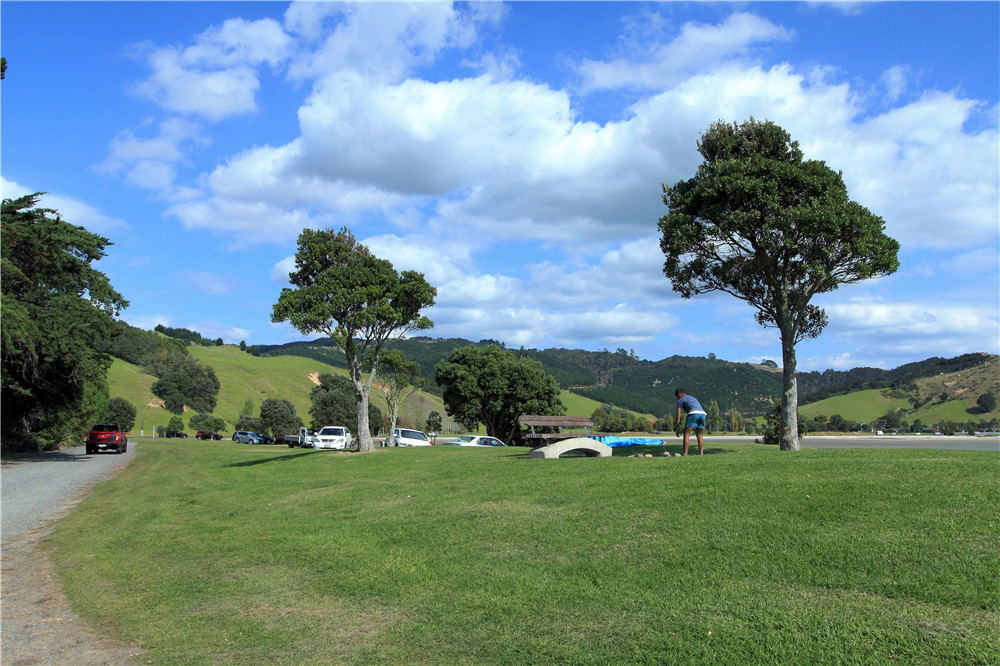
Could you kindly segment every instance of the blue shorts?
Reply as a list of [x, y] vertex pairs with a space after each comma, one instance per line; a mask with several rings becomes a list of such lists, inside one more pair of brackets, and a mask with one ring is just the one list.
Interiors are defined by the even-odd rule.
[[686, 418], [685, 428], [695, 428], [706, 429], [706, 414], [688, 414]]

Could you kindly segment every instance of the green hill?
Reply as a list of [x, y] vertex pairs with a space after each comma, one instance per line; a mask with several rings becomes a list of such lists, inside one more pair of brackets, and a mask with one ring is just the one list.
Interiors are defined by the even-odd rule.
[[[537, 360], [560, 384], [569, 416], [590, 416], [596, 408], [607, 403], [652, 419], [673, 413], [673, 390], [681, 385], [704, 402], [716, 400], [724, 413], [733, 408], [747, 418], [762, 416], [781, 395], [781, 371], [772, 367], [700, 357], [671, 356], [658, 361], [643, 360], [624, 350], [595, 352], [566, 349], [521, 349], [510, 352]], [[918, 418], [926, 423], [997, 418], [999, 411], [979, 415], [975, 400], [988, 391], [1000, 397], [1000, 357], [984, 354], [968, 354], [950, 359], [933, 358], [887, 370], [861, 367], [853, 370], [800, 373], [800, 410], [805, 418], [838, 414], [850, 421], [869, 422], [894, 409], [904, 409], [910, 422]], [[190, 356], [214, 368], [221, 385], [215, 414], [233, 425], [247, 399], [253, 400], [256, 410], [265, 398], [288, 398], [302, 417], [308, 421], [309, 393], [320, 372], [346, 373], [344, 353], [327, 338], [281, 345], [250, 347], [246, 352], [233, 345], [191, 344], [184, 348]], [[403, 426], [423, 428], [428, 412], [437, 411], [448, 421], [433, 368], [454, 350], [472, 344], [501, 344], [488, 339], [475, 343], [460, 338], [444, 339], [417, 337], [394, 343], [407, 359], [417, 362], [428, 387], [405, 402], [399, 418]], [[112, 397], [120, 396], [143, 408], [143, 427], [148, 433], [153, 425], [165, 427], [170, 415], [159, 406], [149, 390], [155, 379], [122, 360], [116, 358], [109, 377]], [[387, 414], [384, 397], [375, 389], [372, 402]]]
[[[347, 374], [344, 370], [311, 358], [292, 355], [265, 357], [253, 356], [232, 345], [211, 346], [191, 345], [186, 349], [192, 357], [213, 368], [220, 382], [220, 389], [214, 414], [225, 420], [231, 431], [246, 400], [252, 400], [256, 411], [265, 398], [287, 399], [295, 406], [297, 414], [307, 421], [310, 404], [309, 394], [320, 372]], [[134, 364], [115, 358], [108, 376], [111, 397], [121, 397], [142, 410], [133, 432], [151, 434], [155, 425], [159, 432], [165, 430], [172, 415], [153, 394], [151, 388], [156, 378], [143, 372]], [[448, 422], [442, 399], [432, 393], [420, 391], [408, 398], [403, 404], [399, 415], [401, 426], [422, 428], [430, 411], [437, 411]], [[564, 390], [562, 400], [570, 416], [590, 416], [602, 403]], [[373, 389], [371, 399], [384, 413], [389, 413], [384, 397], [378, 389]], [[193, 412], [186, 412], [183, 416], [185, 424]], [[451, 432], [461, 428], [452, 423]], [[650, 414], [642, 414], [649, 419], [654, 417]]]

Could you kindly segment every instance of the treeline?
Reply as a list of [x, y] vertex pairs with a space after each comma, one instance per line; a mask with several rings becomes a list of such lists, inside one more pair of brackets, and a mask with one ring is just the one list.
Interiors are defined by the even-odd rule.
[[189, 344], [196, 344], [204, 346], [222, 346], [224, 343], [221, 337], [214, 340], [210, 340], [203, 337], [200, 333], [184, 328], [172, 328], [159, 324], [154, 327], [155, 331], [172, 338], [185, 341]]

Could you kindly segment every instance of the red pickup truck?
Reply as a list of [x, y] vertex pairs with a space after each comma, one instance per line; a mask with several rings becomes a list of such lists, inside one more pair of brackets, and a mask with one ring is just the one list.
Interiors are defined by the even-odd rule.
[[87, 438], [86, 445], [86, 454], [95, 454], [101, 451], [109, 451], [113, 450], [119, 454], [127, 452], [127, 433], [123, 432], [119, 425], [115, 424], [98, 424], [93, 427]]

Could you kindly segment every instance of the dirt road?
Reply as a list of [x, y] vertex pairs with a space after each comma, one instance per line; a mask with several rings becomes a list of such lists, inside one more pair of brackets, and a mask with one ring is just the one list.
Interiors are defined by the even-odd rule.
[[2, 652], [0, 658], [4, 666], [53, 665], [136, 664], [141, 652], [136, 647], [103, 638], [71, 609], [54, 576], [49, 562], [35, 547], [53, 528], [54, 520], [66, 513], [83, 498], [93, 485], [111, 477], [135, 456], [135, 442], [129, 442], [129, 452], [121, 455], [105, 454], [86, 456], [84, 447], [13, 458], [4, 458], [0, 463], [0, 527], [2, 531], [0, 611], [2, 618]]

